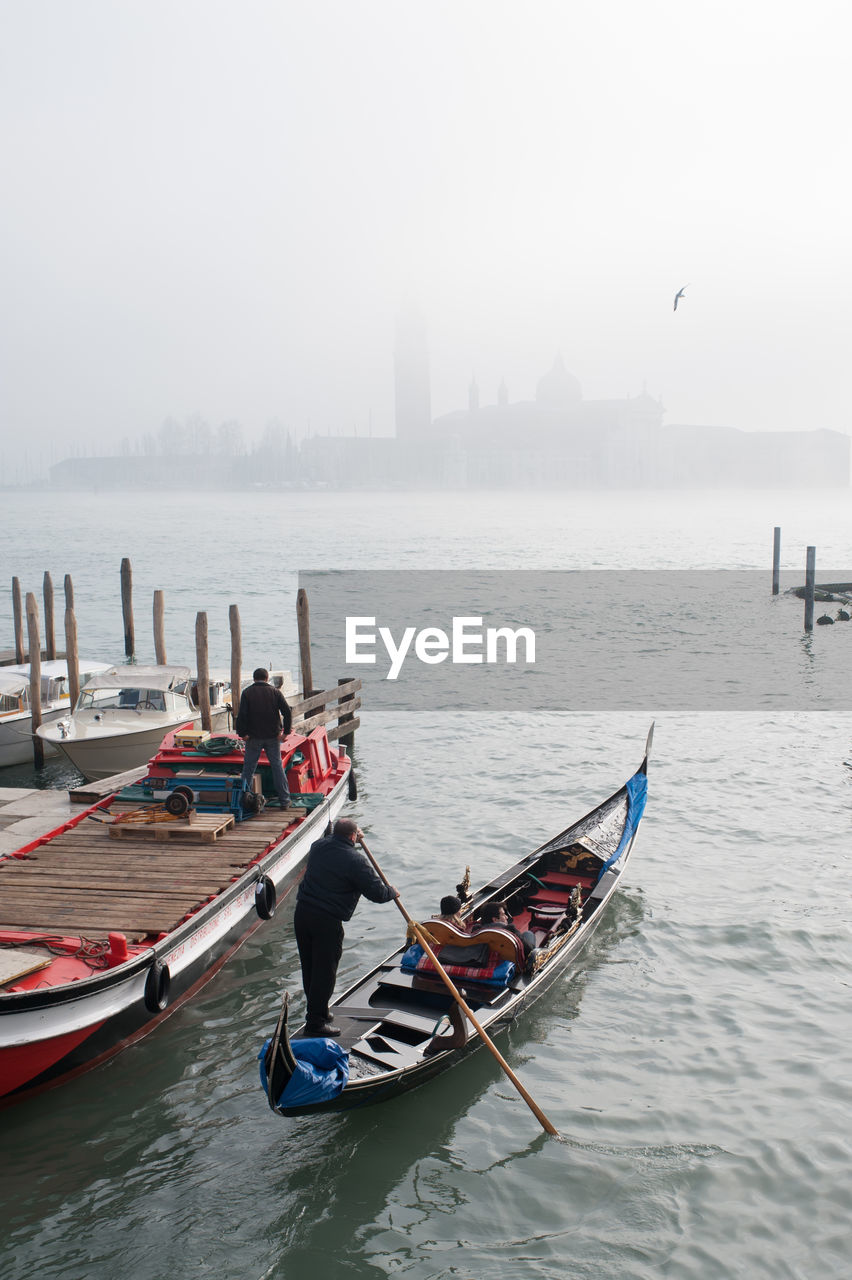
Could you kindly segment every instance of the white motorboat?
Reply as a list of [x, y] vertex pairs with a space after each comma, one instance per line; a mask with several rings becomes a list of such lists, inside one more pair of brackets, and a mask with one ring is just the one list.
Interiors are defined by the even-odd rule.
[[[73, 713], [37, 730], [45, 742], [57, 747], [88, 780], [102, 779], [144, 765], [157, 750], [166, 734], [183, 725], [201, 726], [201, 715], [190, 669], [186, 667], [129, 665], [111, 667], [95, 675], [84, 685]], [[215, 729], [228, 727], [230, 685], [228, 680], [210, 677], [211, 726]]]
[[[30, 672], [29, 663], [0, 667], [0, 767], [31, 762], [33, 757], [32, 718], [30, 700]], [[70, 711], [67, 663], [63, 660], [46, 660], [41, 663], [41, 719], [43, 725], [51, 724]], [[96, 673], [109, 669], [108, 665], [89, 661], [81, 665], [80, 685], [90, 680]], [[53, 754], [57, 749], [45, 738], [45, 754]]]

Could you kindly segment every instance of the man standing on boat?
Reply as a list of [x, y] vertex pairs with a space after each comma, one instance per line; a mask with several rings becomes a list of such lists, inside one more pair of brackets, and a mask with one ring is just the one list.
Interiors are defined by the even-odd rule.
[[303, 985], [307, 1000], [306, 1033], [308, 1037], [335, 1036], [341, 1031], [331, 1023], [329, 1003], [334, 988], [344, 935], [343, 923], [351, 918], [361, 894], [377, 904], [387, 902], [399, 897], [397, 889], [387, 884], [374, 870], [368, 859], [355, 845], [363, 835], [355, 821], [344, 818], [336, 820], [332, 833], [314, 842], [308, 854], [304, 876], [299, 886], [294, 917], [294, 925], [301, 965]]
[[259, 667], [253, 673], [254, 683], [242, 691], [236, 723], [236, 733], [246, 741], [242, 780], [245, 787], [250, 788], [261, 754], [264, 750], [270, 765], [273, 781], [281, 809], [287, 809], [290, 804], [290, 794], [281, 759], [280, 740], [288, 735], [291, 729], [291, 714], [290, 709], [280, 690], [270, 685], [268, 670]]

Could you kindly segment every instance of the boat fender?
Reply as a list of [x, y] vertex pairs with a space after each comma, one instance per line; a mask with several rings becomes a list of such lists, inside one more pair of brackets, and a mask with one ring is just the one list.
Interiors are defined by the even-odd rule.
[[357, 800], [358, 797], [357, 784], [353, 768], [350, 761], [350, 765], [348, 781], [348, 799], [353, 802]]
[[277, 896], [274, 882], [267, 876], [261, 876], [255, 885], [255, 906], [257, 914], [261, 920], [270, 920], [274, 914], [276, 907]]
[[148, 972], [146, 979], [144, 993], [144, 1000], [146, 1008], [152, 1013], [162, 1012], [168, 1006], [170, 995], [170, 972], [168, 966], [155, 960]]

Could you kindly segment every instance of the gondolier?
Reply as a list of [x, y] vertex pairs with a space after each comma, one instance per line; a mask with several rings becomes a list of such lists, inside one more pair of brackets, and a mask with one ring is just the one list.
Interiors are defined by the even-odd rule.
[[241, 780], [246, 788], [250, 787], [261, 753], [265, 751], [270, 765], [274, 786], [282, 809], [289, 808], [290, 794], [281, 759], [280, 740], [290, 734], [292, 719], [290, 709], [280, 690], [270, 685], [268, 670], [259, 667], [253, 673], [253, 684], [242, 691], [236, 723], [236, 733], [245, 740], [245, 754]]
[[334, 988], [344, 935], [343, 922], [350, 920], [361, 895], [377, 903], [392, 901], [399, 893], [378, 876], [367, 858], [354, 844], [363, 835], [355, 821], [346, 818], [337, 820], [331, 834], [315, 842], [310, 849], [303, 879], [299, 887], [294, 918], [294, 924], [301, 965], [304, 991], [307, 999], [306, 1035], [310, 1037], [333, 1036], [339, 1034], [339, 1029], [331, 1024], [329, 1002]]

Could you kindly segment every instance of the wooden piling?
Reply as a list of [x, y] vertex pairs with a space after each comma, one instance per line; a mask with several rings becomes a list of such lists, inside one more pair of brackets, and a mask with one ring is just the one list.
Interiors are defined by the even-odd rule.
[[51, 574], [46, 570], [43, 577], [43, 593], [45, 617], [45, 656], [47, 660], [55, 660], [56, 654], [54, 610], [54, 594]]
[[231, 645], [230, 675], [232, 716], [234, 730], [236, 726], [236, 721], [239, 708], [241, 685], [242, 646], [241, 641], [241, 624], [239, 610], [237, 604], [232, 604], [229, 608], [229, 618]]
[[202, 728], [209, 732], [211, 728], [210, 688], [208, 645], [208, 622], [206, 612], [198, 612], [196, 619], [196, 648], [198, 705], [201, 712]]
[[808, 546], [806, 553], [806, 571], [805, 594], [804, 629], [807, 633], [813, 630], [814, 620], [815, 563], [816, 551], [815, 547]]
[[14, 627], [15, 662], [21, 665], [25, 660], [25, 655], [23, 639], [23, 620], [22, 597], [20, 582], [17, 577], [13, 577], [12, 582], [13, 615]]
[[74, 592], [72, 579], [70, 574], [66, 574], [64, 580], [65, 603], [66, 609], [74, 610]]
[[153, 596], [153, 625], [155, 656], [155, 660], [158, 665], [167, 665], [164, 624], [164, 591], [155, 589]]
[[773, 553], [772, 582], [772, 595], [778, 595], [780, 587], [780, 559], [781, 537], [781, 528], [776, 526], [774, 530]]
[[300, 588], [297, 594], [297, 619], [302, 685], [302, 697], [306, 698], [312, 695], [314, 691], [311, 664], [310, 634], [309, 608], [307, 594], [304, 589]]
[[121, 596], [124, 632], [125, 653], [128, 658], [132, 658], [135, 653], [135, 640], [132, 601], [132, 573], [131, 564], [129, 558], [122, 558], [120, 572], [121, 580]]
[[[64, 621], [66, 656], [69, 687], [69, 706], [72, 711], [76, 706], [80, 692], [79, 663], [77, 641], [77, 627], [73, 604], [73, 588], [71, 594], [72, 604], [65, 609]], [[67, 589], [71, 579], [66, 576], [66, 600], [68, 596]]]
[[44, 765], [44, 751], [43, 742], [36, 731], [41, 724], [41, 645], [39, 627], [38, 605], [34, 593], [26, 593], [26, 612], [28, 636], [30, 671], [30, 704], [32, 728], [33, 756], [35, 765], [38, 769]]
[[[339, 697], [339, 713], [338, 724], [339, 740], [344, 744], [351, 756], [354, 743], [354, 726], [350, 732], [347, 727], [355, 721], [354, 709], [357, 704], [356, 695], [352, 692]], [[338, 677], [338, 686], [345, 686], [350, 678], [349, 676]], [[344, 710], [347, 703], [353, 703], [353, 710], [349, 712]]]

